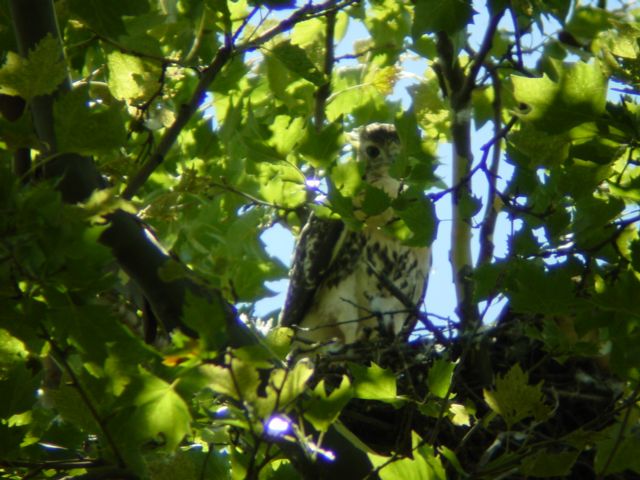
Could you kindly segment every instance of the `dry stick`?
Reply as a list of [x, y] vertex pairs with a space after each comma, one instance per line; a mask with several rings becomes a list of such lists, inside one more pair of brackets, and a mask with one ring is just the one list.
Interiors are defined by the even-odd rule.
[[222, 69], [234, 55], [256, 49], [277, 35], [292, 29], [296, 24], [306, 20], [340, 10], [358, 1], [359, 0], [345, 0], [337, 4], [334, 0], [330, 0], [318, 5], [308, 4], [294, 13], [289, 17], [253, 40], [237, 46], [233, 44], [233, 37], [227, 35], [227, 43], [219, 49], [213, 61], [202, 73], [199, 81], [193, 94], [188, 102], [182, 105], [174, 122], [167, 130], [150, 158], [130, 180], [122, 195], [124, 199], [130, 200], [144, 184], [156, 168], [161, 164], [183, 129], [201, 104], [209, 86], [215, 79]]

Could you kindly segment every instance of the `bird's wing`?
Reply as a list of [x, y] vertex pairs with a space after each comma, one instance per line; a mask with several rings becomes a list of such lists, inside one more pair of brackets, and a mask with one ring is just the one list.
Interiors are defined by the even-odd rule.
[[316, 291], [330, 267], [333, 259], [336, 247], [339, 245], [341, 236], [345, 229], [343, 221], [321, 218], [312, 213], [302, 230], [297, 243], [290, 275], [290, 283], [285, 303], [280, 319], [280, 325], [287, 326], [300, 324], [312, 303]]

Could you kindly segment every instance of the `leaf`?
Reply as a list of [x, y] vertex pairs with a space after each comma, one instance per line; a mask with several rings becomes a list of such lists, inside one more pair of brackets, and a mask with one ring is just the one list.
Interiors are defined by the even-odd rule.
[[528, 157], [528, 164], [534, 168], [541, 166], [551, 167], [562, 164], [568, 157], [571, 143], [569, 135], [565, 133], [560, 134], [543, 130], [538, 128], [533, 124], [525, 122], [517, 129], [509, 135], [509, 142], [517, 149]]
[[302, 141], [298, 150], [313, 167], [326, 169], [338, 158], [340, 150], [343, 148], [344, 142], [342, 132], [342, 126], [340, 122], [331, 122], [318, 133], [308, 128], [306, 134]]
[[121, 112], [116, 104], [108, 106], [97, 102], [91, 103], [88, 94], [88, 87], [81, 87], [68, 92], [56, 99], [54, 106], [54, 115], [56, 136], [58, 143], [57, 147], [60, 152], [67, 152], [87, 155], [107, 153], [116, 151], [126, 141], [126, 133]]
[[198, 337], [204, 342], [204, 348], [209, 351], [215, 351], [221, 348], [227, 343], [226, 320], [228, 313], [225, 306], [222, 305], [223, 300], [219, 297], [215, 297], [211, 300], [202, 297], [194, 295], [191, 291], [187, 291], [183, 313], [183, 320], [186, 326], [191, 328], [198, 333]]
[[13, 96], [19, 96], [27, 100], [39, 95], [47, 95], [54, 92], [67, 76], [67, 67], [61, 55], [61, 46], [49, 33], [28, 53], [26, 59], [13, 52], [8, 52], [5, 63], [0, 69], [0, 93]]
[[126, 33], [125, 23], [123, 19], [127, 16], [136, 15], [140, 15], [149, 11], [149, 5], [148, 0], [111, 0], [107, 1], [95, 0], [68, 0], [68, 7], [71, 15], [82, 20], [92, 29], [99, 33], [115, 40], [121, 35]]
[[319, 432], [326, 432], [329, 428], [338, 418], [342, 410], [353, 396], [353, 390], [347, 376], [343, 375], [340, 385], [328, 394], [327, 393], [324, 379], [320, 381], [314, 389], [312, 398], [305, 403], [304, 412], [304, 418], [310, 422]]
[[461, 404], [455, 403], [450, 404], [449, 412], [452, 414], [451, 421], [454, 425], [459, 426], [471, 426], [471, 414], [465, 406]]
[[547, 418], [551, 411], [550, 407], [543, 402], [544, 395], [542, 391], [542, 382], [535, 386], [529, 385], [529, 377], [528, 373], [523, 372], [519, 364], [515, 364], [504, 376], [498, 376], [495, 382], [496, 387], [494, 391], [483, 390], [485, 402], [492, 410], [503, 418], [509, 430], [515, 424], [528, 417], [534, 417], [538, 422]]
[[511, 281], [511, 296], [512, 308], [519, 312], [534, 312], [538, 314], [562, 314], [572, 312], [576, 304], [575, 293], [575, 285], [567, 271], [557, 268], [546, 271], [539, 265], [524, 262], [518, 264]]
[[437, 359], [428, 371], [427, 384], [430, 392], [439, 398], [445, 398], [448, 393], [456, 364], [454, 362], [450, 362], [443, 359]]
[[381, 214], [390, 206], [391, 200], [388, 194], [382, 189], [365, 184], [364, 194], [364, 198], [362, 202], [361, 208], [365, 215], [369, 216], [373, 216]]
[[258, 387], [260, 383], [260, 378], [257, 369], [252, 365], [237, 359], [231, 359], [229, 367], [214, 365], [203, 365], [201, 372], [207, 376], [209, 380], [208, 387], [215, 392], [219, 394], [228, 396], [236, 400], [249, 401], [256, 400]]
[[110, 92], [115, 98], [129, 102], [137, 100], [146, 100], [159, 90], [160, 86], [158, 81], [159, 75], [159, 69], [149, 62], [145, 61], [138, 56], [128, 55], [118, 51], [114, 51], [107, 56], [107, 62], [109, 70], [109, 79], [108, 84]]
[[529, 456], [525, 457], [521, 466], [523, 474], [537, 478], [561, 477], [565, 478], [570, 474], [575, 463], [578, 457], [581, 452], [579, 450], [556, 453], [542, 449]]
[[372, 362], [370, 367], [354, 364], [350, 364], [350, 370], [354, 376], [353, 385], [356, 398], [393, 402], [397, 400], [396, 380], [395, 375], [391, 370], [385, 369]]
[[394, 235], [406, 244], [411, 246], [424, 247], [431, 245], [435, 237], [437, 225], [434, 206], [432, 202], [421, 194], [409, 190], [395, 199], [392, 204], [394, 211], [401, 221], [394, 222], [388, 227]]
[[411, 34], [414, 40], [419, 39], [424, 33], [436, 33], [442, 31], [449, 34], [453, 34], [464, 28], [471, 19], [473, 12], [470, 0], [418, 0], [415, 5], [414, 18]]
[[190, 431], [191, 416], [187, 404], [175, 391], [172, 385], [157, 377], [141, 369], [140, 374], [125, 391], [118, 403], [120, 411], [109, 425], [110, 430], [114, 436], [127, 445], [141, 446], [141, 442], [156, 441], [169, 451], [173, 451]]
[[283, 41], [272, 48], [271, 53], [287, 67], [291, 71], [295, 73], [317, 86], [320, 86], [327, 82], [326, 78], [309, 59], [305, 51], [300, 46], [292, 44], [290, 41]]
[[379, 468], [379, 476], [381, 480], [425, 480], [423, 479], [444, 480], [447, 478], [444, 468], [440, 459], [436, 454], [433, 447], [424, 443], [420, 437], [414, 432], [412, 433], [413, 458], [407, 457], [390, 458], [374, 454], [368, 454], [370, 460], [374, 467]]
[[531, 122], [539, 129], [550, 133], [559, 134], [583, 123], [593, 121], [605, 112], [607, 80], [599, 64], [595, 62], [588, 64], [581, 62], [568, 66], [559, 65], [558, 81], [551, 80], [546, 74], [539, 78], [532, 78], [516, 76], [512, 77], [515, 99], [527, 105], [529, 109], [521, 114], [523, 119]]
[[606, 436], [596, 443], [596, 453], [594, 461], [595, 471], [603, 477], [629, 470], [636, 473], [640, 473], [640, 457], [637, 455], [640, 448], [640, 439], [634, 431], [628, 430], [624, 435], [620, 436], [619, 433], [622, 425], [618, 424], [614, 424], [603, 432]]

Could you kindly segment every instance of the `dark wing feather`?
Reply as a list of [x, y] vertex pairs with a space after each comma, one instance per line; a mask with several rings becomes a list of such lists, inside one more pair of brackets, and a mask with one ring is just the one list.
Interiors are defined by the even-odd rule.
[[297, 243], [290, 275], [290, 283], [284, 307], [281, 314], [280, 321], [281, 326], [288, 326], [300, 324], [312, 303], [316, 291], [330, 266], [334, 251], [344, 227], [343, 221], [320, 218], [312, 213], [302, 230]]

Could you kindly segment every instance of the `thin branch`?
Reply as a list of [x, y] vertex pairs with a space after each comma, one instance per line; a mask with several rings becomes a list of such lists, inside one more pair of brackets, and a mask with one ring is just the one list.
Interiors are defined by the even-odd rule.
[[513, 8], [509, 8], [510, 15], [513, 23], [515, 35], [515, 42], [517, 58], [517, 62], [516, 67], [519, 69], [523, 69], [524, 67], [523, 53], [521, 43], [522, 34], [518, 22], [517, 15]]
[[238, 189], [226, 183], [211, 182], [210, 185], [235, 194], [239, 196], [244, 198], [249, 201], [253, 204], [259, 206], [281, 210], [288, 212], [295, 212], [299, 209], [296, 207], [288, 207], [268, 202], [260, 199]]
[[325, 52], [323, 73], [325, 74], [326, 82], [318, 88], [316, 93], [315, 112], [315, 128], [317, 132], [321, 132], [325, 119], [325, 113], [326, 103], [331, 93], [331, 83], [333, 68], [335, 61], [335, 48], [334, 43], [335, 35], [336, 11], [331, 11], [326, 15]]
[[443, 345], [448, 345], [449, 341], [435, 325], [431, 321], [425, 313], [420, 311], [419, 307], [406, 295], [385, 275], [377, 270], [372, 262], [368, 262], [368, 265], [372, 270], [374, 274], [387, 290], [408, 309], [411, 314], [416, 316], [425, 326], [428, 331], [433, 334], [437, 341]]
[[336, 4], [334, 0], [330, 0], [321, 4], [308, 4], [295, 12], [288, 18], [284, 20], [255, 39], [236, 46], [231, 35], [227, 35], [225, 45], [219, 49], [211, 64], [202, 73], [200, 79], [189, 101], [182, 105], [172, 125], [166, 130], [155, 151], [143, 166], [132, 177], [121, 195], [125, 199], [130, 199], [134, 196], [164, 159], [174, 144], [182, 130], [198, 109], [202, 102], [210, 85], [228, 62], [236, 55], [245, 52], [255, 50], [274, 37], [291, 29], [300, 22], [344, 8], [360, 0], [345, 0]]
[[504, 135], [501, 134], [502, 111], [501, 84], [497, 73], [494, 69], [490, 69], [490, 73], [494, 91], [493, 113], [494, 135], [494, 142], [492, 147], [493, 157], [489, 169], [485, 171], [488, 183], [487, 202], [485, 213], [480, 232], [480, 251], [478, 259], [478, 265], [482, 265], [490, 262], [493, 256], [495, 245], [493, 239], [498, 213], [495, 203], [497, 199], [497, 180], [501, 151], [501, 141]]
[[[121, 52], [133, 56], [154, 61], [164, 65], [174, 65], [185, 68], [197, 68], [194, 66], [190, 66], [177, 59], [164, 57], [143, 52], [129, 47], [119, 43], [117, 41], [102, 35], [96, 32], [93, 32], [93, 37], [86, 41], [87, 43], [96, 39], [98, 39], [103, 42], [110, 45]], [[83, 48], [85, 42], [81, 44], [74, 45], [70, 48], [76, 47]]]
[[160, 141], [153, 154], [134, 176], [130, 180], [122, 194], [123, 199], [130, 200], [144, 184], [156, 168], [161, 164], [183, 129], [199, 107], [204, 97], [209, 86], [213, 81], [231, 57], [231, 50], [228, 45], [219, 49], [212, 63], [204, 70], [192, 97], [187, 103], [182, 105], [176, 118], [173, 123], [167, 130]]
[[323, 16], [333, 11], [337, 12], [353, 4], [357, 3], [362, 0], [346, 0], [336, 3], [335, 0], [327, 0], [329, 1], [319, 4], [308, 3], [303, 7], [296, 11], [292, 15], [253, 40], [237, 46], [234, 50], [240, 53], [255, 50], [274, 37], [280, 34], [290, 30], [299, 23], [316, 17]]
[[65, 358], [65, 354], [48, 332], [42, 327], [46, 339], [50, 345], [55, 357], [62, 365], [65, 371], [71, 380], [73, 386], [81, 397], [83, 402], [88, 409], [96, 424], [100, 427], [105, 439], [116, 459], [119, 467], [125, 467], [126, 464], [122, 456], [116, 443], [103, 420], [94, 405], [88, 394], [82, 386], [77, 376]]
[[502, 9], [492, 17], [488, 25], [480, 48], [474, 57], [471, 68], [465, 79], [464, 84], [458, 95], [462, 99], [470, 98], [472, 92], [475, 87], [476, 78], [488, 55], [492, 46], [493, 38], [497, 30], [500, 21], [505, 11]]

